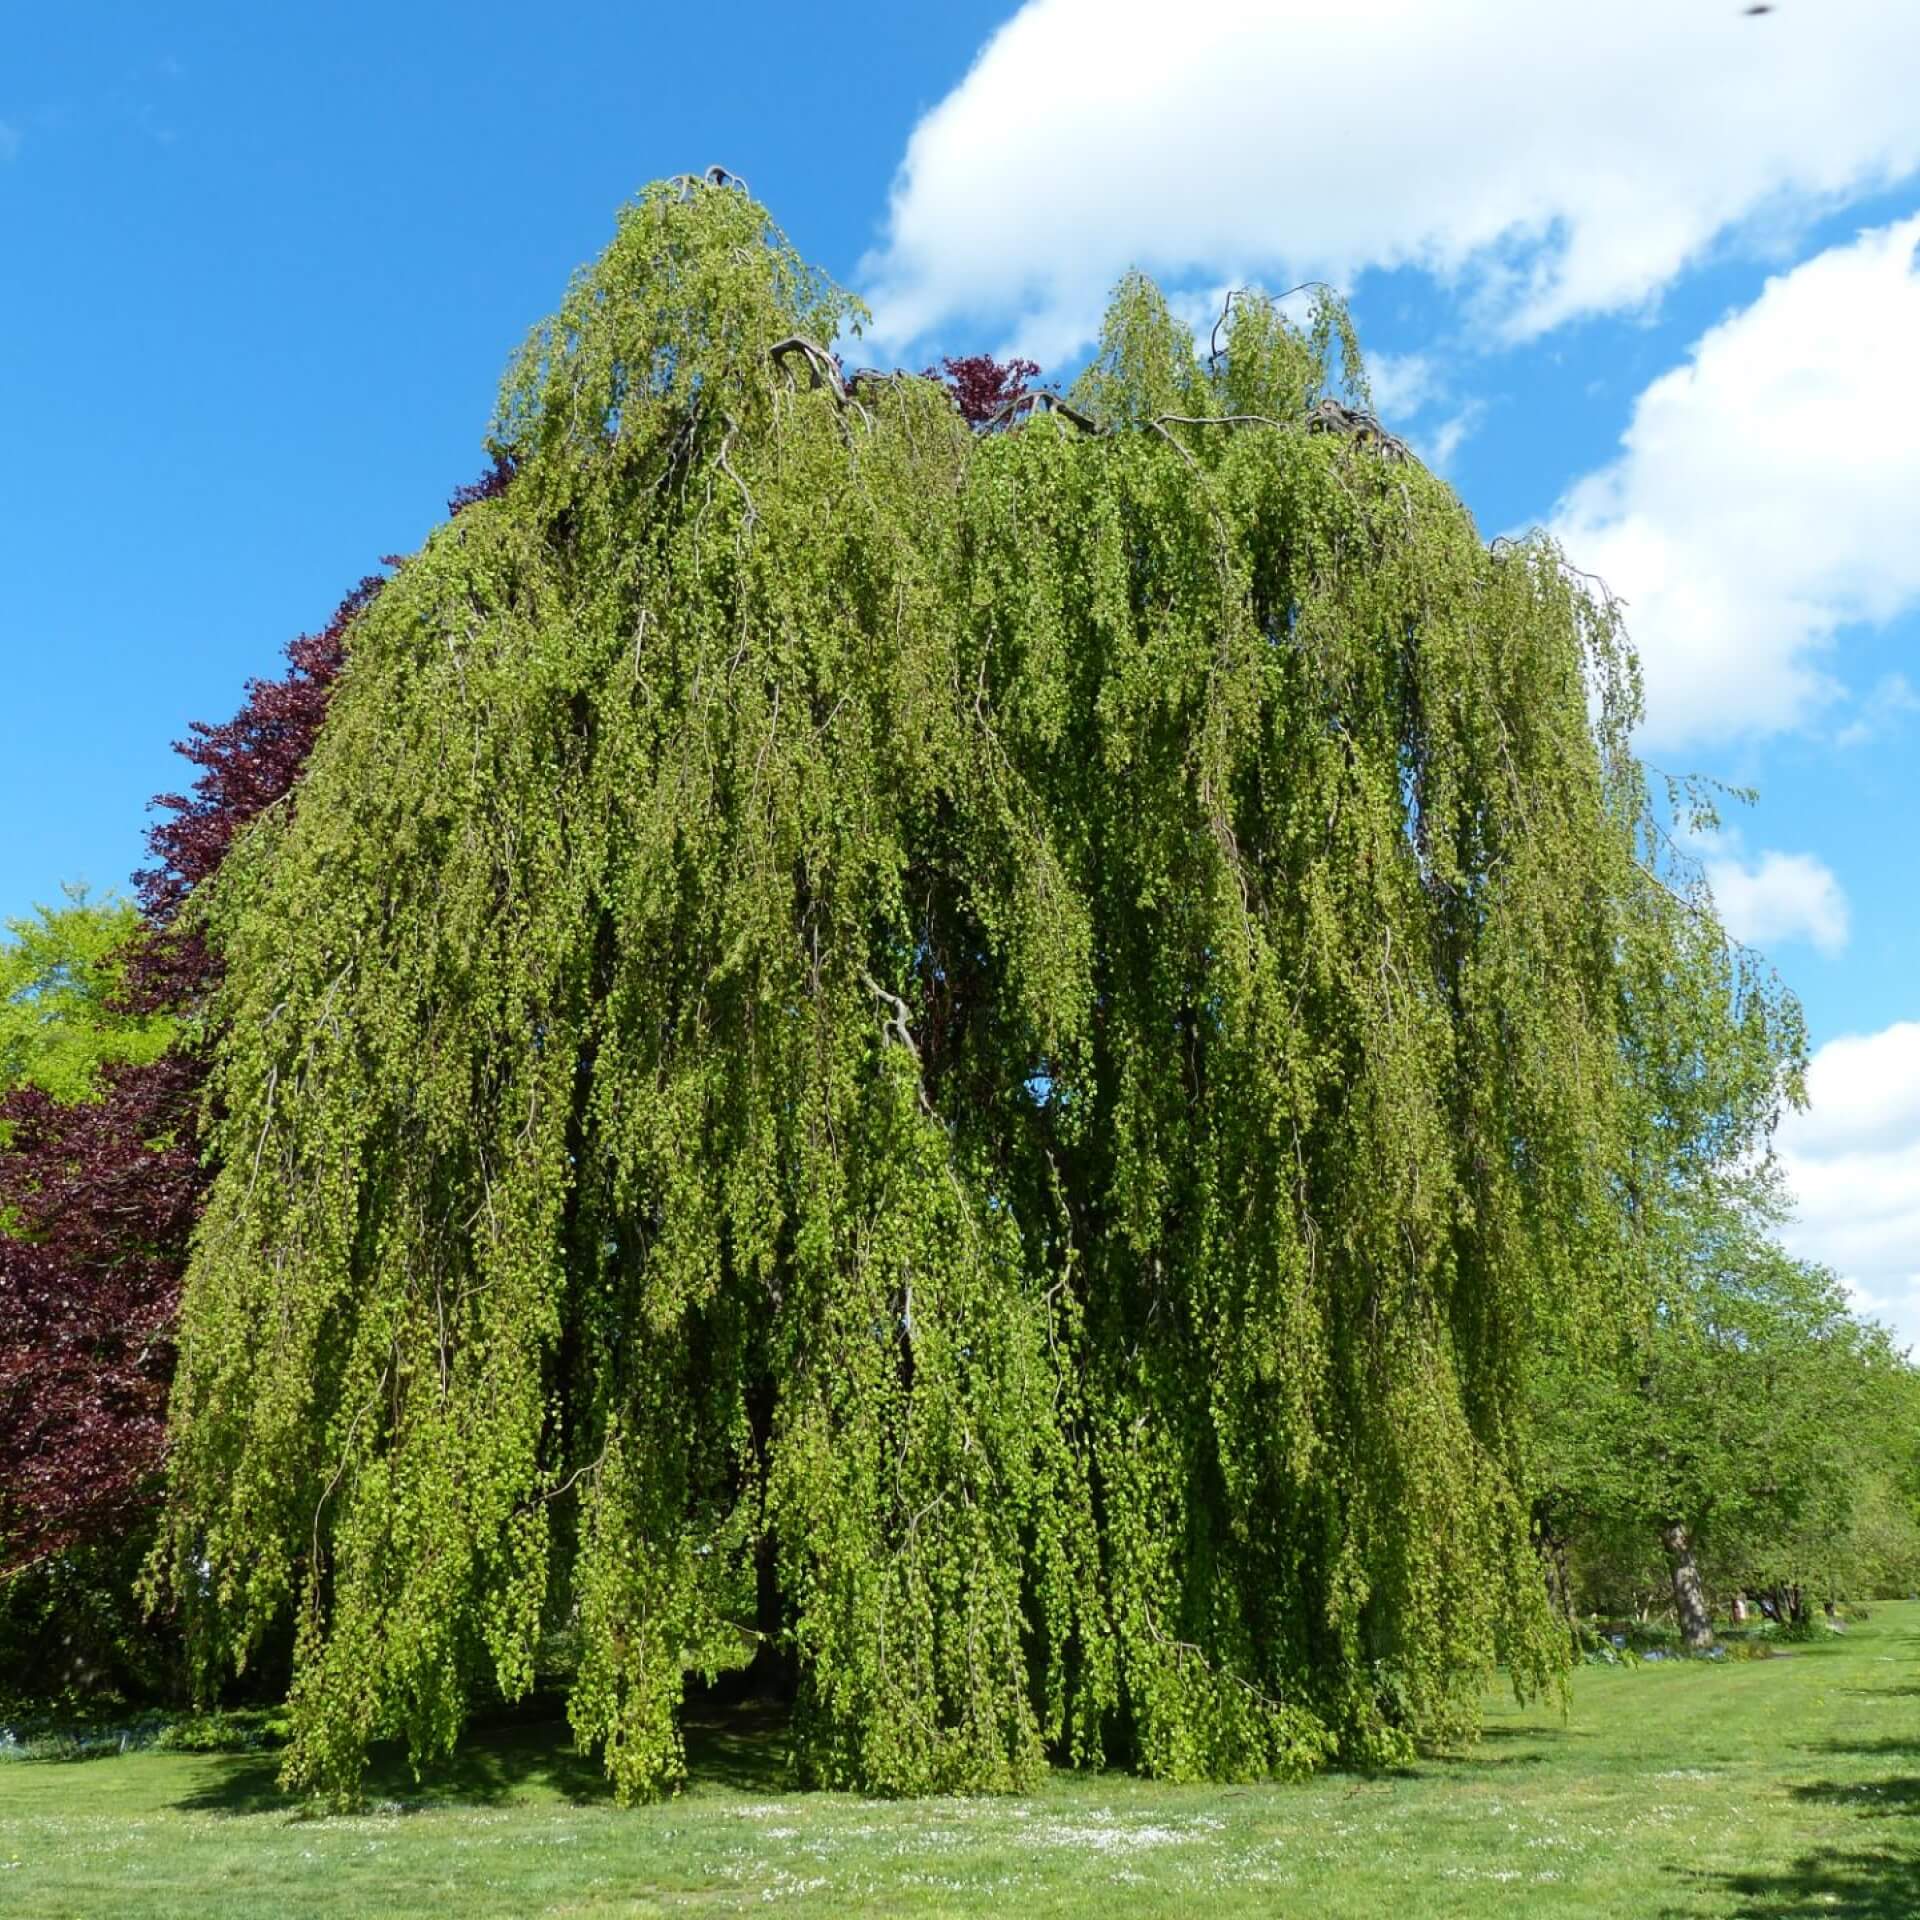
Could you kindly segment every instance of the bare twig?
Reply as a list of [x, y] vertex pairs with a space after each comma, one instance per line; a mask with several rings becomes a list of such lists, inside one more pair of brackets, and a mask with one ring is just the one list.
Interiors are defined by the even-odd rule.
[[1251, 287], [1239, 287], [1227, 291], [1221, 311], [1214, 324], [1210, 337], [1209, 368], [1215, 367], [1227, 350], [1220, 345], [1219, 335], [1231, 314], [1236, 301], [1256, 296], [1267, 300], [1269, 305], [1276, 307], [1297, 293], [1313, 290], [1331, 294], [1337, 291], [1324, 281], [1314, 280], [1297, 285], [1276, 296], [1259, 295], [1259, 290]]
[[1190, 450], [1186, 448], [1176, 436], [1171, 433], [1163, 422], [1165, 417], [1156, 417], [1149, 422], [1150, 428], [1157, 433], [1174, 449], [1198, 476], [1200, 472], [1199, 464]]
[[552, 1489], [536, 1497], [540, 1503], [552, 1502], [563, 1497], [588, 1473], [597, 1473], [604, 1464], [611, 1446], [611, 1433], [609, 1433], [598, 1456], [592, 1461], [577, 1467], [567, 1479]]
[[891, 1041], [895, 1041], [905, 1049], [915, 1066], [921, 1109], [930, 1117], [937, 1117], [924, 1084], [924, 1063], [911, 1031], [908, 1006], [903, 999], [882, 986], [869, 971], [863, 969], [860, 975], [861, 982], [873, 995], [892, 1011], [892, 1017], [883, 1023], [883, 1030]]

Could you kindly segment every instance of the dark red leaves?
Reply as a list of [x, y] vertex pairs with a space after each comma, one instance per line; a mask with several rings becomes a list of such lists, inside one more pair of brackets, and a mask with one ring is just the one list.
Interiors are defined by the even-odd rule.
[[192, 1136], [200, 1068], [177, 1051], [148, 1065], [108, 1065], [98, 1101], [63, 1104], [36, 1089], [20, 1089], [0, 1104], [12, 1138], [0, 1161], [0, 1211], [10, 1230], [0, 1237], [0, 1576], [83, 1540], [107, 1540], [128, 1526], [151, 1500], [161, 1452], [173, 1352], [172, 1329], [185, 1251], [205, 1181]]
[[[987, 353], [943, 359], [944, 377], [964, 418], [976, 428], [989, 423], [995, 415], [1027, 391], [1029, 382], [1042, 371], [1037, 363], [1018, 357], [1002, 363]], [[926, 377], [941, 378], [941, 373], [929, 367]]]
[[282, 679], [249, 681], [246, 701], [235, 718], [216, 727], [196, 721], [175, 750], [201, 770], [190, 795], [162, 794], [153, 804], [171, 815], [152, 828], [148, 842], [160, 865], [135, 875], [141, 905], [156, 924], [168, 924], [189, 892], [216, 869], [237, 831], [290, 790], [315, 738], [343, 658], [346, 628], [382, 587], [382, 579], [372, 575], [358, 584], [323, 631], [296, 639], [286, 650], [291, 669]]
[[190, 794], [162, 793], [152, 804], [166, 814], [149, 832], [149, 848], [160, 864], [135, 875], [136, 890], [152, 930], [135, 944], [128, 958], [126, 1000], [141, 1011], [187, 1010], [211, 982], [213, 962], [196, 934], [172, 927], [183, 900], [217, 868], [237, 833], [264, 809], [289, 793], [312, 747], [344, 657], [346, 629], [385, 584], [377, 575], [362, 580], [319, 633], [299, 637], [286, 648], [291, 670], [281, 679], [249, 681], [245, 703], [233, 719], [217, 727], [196, 721], [175, 750], [201, 770]]
[[495, 498], [504, 492], [514, 476], [516, 467], [511, 456], [495, 451], [491, 467], [476, 480], [460, 487], [448, 499], [449, 514], [455, 516], [472, 505]]
[[[196, 1053], [179, 1048], [150, 1065], [105, 1068], [95, 1100], [65, 1106], [36, 1089], [19, 1089], [0, 1103], [10, 1139], [0, 1161], [0, 1467], [0, 1575], [72, 1546], [111, 1540], [145, 1514], [156, 1488], [173, 1360], [173, 1325], [190, 1236], [207, 1180], [193, 1138], [204, 1066]], [[289, 795], [311, 750], [344, 659], [347, 628], [383, 585], [370, 576], [349, 595], [326, 628], [291, 643], [284, 677], [250, 682], [241, 712], [221, 726], [196, 723], [176, 750], [200, 770], [190, 793], [161, 795], [149, 846], [159, 864], [135, 877], [147, 924], [128, 954], [124, 999], [138, 1010], [190, 1012], [218, 978], [218, 960], [192, 928], [176, 925], [182, 904], [218, 867], [236, 837], [262, 810]]]

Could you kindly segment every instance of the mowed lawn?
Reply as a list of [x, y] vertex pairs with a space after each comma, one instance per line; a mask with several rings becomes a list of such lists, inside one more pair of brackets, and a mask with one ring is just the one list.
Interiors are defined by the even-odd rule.
[[735, 1720], [700, 1730], [693, 1789], [664, 1807], [617, 1810], [556, 1727], [521, 1727], [475, 1738], [447, 1773], [416, 1786], [402, 1768], [381, 1776], [373, 1809], [359, 1817], [307, 1818], [275, 1793], [272, 1757], [138, 1753], [80, 1761], [0, 1760], [0, 1914], [11, 1917], [402, 1915], [633, 1915], [798, 1910], [824, 1915], [1373, 1916], [1920, 1916], [1920, 1604], [1886, 1605], [1848, 1633], [1770, 1660], [1580, 1671], [1569, 1715], [1493, 1701], [1483, 1744], [1390, 1777], [1329, 1776], [1301, 1786], [1166, 1788], [1119, 1776], [1059, 1777], [1028, 1798], [889, 1802], [784, 1789], [776, 1731]]

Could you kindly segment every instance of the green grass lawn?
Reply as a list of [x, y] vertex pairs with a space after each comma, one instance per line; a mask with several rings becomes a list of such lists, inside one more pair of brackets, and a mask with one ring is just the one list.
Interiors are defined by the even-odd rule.
[[201, 1756], [151, 1751], [84, 1760], [0, 1760], [0, 1916], [42, 1916], [567, 1915], [759, 1912], [774, 1904], [832, 1916], [910, 1914], [1380, 1916], [1920, 1916], [1920, 1605], [1886, 1606], [1846, 1634], [1771, 1660], [1580, 1671], [1569, 1716], [1494, 1701], [1481, 1746], [1389, 1777], [1329, 1776], [1301, 1786], [1166, 1788], [1118, 1776], [1058, 1777], [1030, 1798], [886, 1802], [784, 1789], [773, 1731], [743, 1719], [700, 1730], [693, 1790], [667, 1806], [623, 1811], [607, 1803], [595, 1767], [569, 1754], [560, 1728], [527, 1726], [476, 1738], [447, 1772], [417, 1787], [402, 1770], [381, 1777], [374, 1809], [359, 1817], [304, 1818], [275, 1792], [273, 1756]]

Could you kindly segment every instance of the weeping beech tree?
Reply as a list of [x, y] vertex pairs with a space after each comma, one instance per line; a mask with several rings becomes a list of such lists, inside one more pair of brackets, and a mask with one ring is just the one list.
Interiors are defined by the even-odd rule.
[[571, 1671], [571, 1721], [627, 1797], [674, 1787], [686, 1680], [786, 1651], [802, 1776], [890, 1791], [1016, 1786], [1050, 1758], [1190, 1778], [1297, 1771], [1461, 1731], [1493, 1662], [1535, 1688], [1560, 1662], [1525, 1507], [1527, 1359], [1544, 1340], [1617, 1321], [1637, 1295], [1622, 1198], [1640, 1118], [1622, 1065], [1675, 981], [1717, 982], [1718, 937], [1641, 876], [1646, 796], [1625, 742], [1636, 689], [1613, 619], [1543, 544], [1486, 548], [1456, 497], [1373, 426], [1339, 312], [1305, 327], [1239, 299], [1205, 359], [1144, 279], [1124, 282], [1071, 406], [1031, 395], [977, 433], [933, 380], [841, 374], [820, 346], [860, 317], [731, 185], [685, 179], [648, 190], [508, 373], [493, 436], [509, 482], [441, 528], [353, 622], [345, 669], [302, 783], [236, 846], [196, 906], [225, 963], [211, 1114], [218, 1168], [185, 1290], [163, 1559], [207, 1660], [239, 1660], [296, 1619], [292, 1784], [351, 1794], [374, 1737], [445, 1749], [477, 1691], [523, 1692], [549, 1653]]

